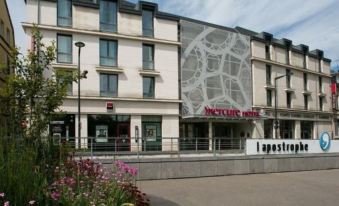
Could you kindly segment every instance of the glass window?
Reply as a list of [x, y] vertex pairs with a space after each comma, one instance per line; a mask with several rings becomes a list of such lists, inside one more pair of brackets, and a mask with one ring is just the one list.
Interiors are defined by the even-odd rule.
[[101, 0], [100, 3], [100, 29], [101, 31], [116, 32], [117, 30], [117, 3], [114, 1], [109, 1]]
[[143, 139], [142, 150], [145, 151], [160, 151], [162, 150], [161, 141], [161, 131], [162, 133], [161, 127], [161, 123], [162, 119], [161, 116], [142, 116], [142, 141]]
[[267, 139], [273, 139], [273, 122], [270, 118], [270, 120], [264, 120], [264, 138]]
[[113, 74], [100, 74], [100, 96], [116, 97], [118, 92], [118, 76]]
[[117, 42], [112, 40], [100, 40], [100, 65], [105, 66], [117, 66]]
[[266, 83], [267, 85], [271, 85], [271, 65], [266, 65]]
[[319, 76], [319, 92], [322, 93], [323, 92], [322, 83], [322, 77]]
[[8, 28], [6, 31], [6, 40], [10, 45], [10, 31]]
[[146, 98], [154, 98], [155, 94], [154, 96], [154, 83], [155, 85], [154, 81], [154, 77], [143, 77], [143, 97]]
[[153, 70], [154, 68], [154, 49], [153, 45], [143, 44], [143, 69]]
[[286, 52], [286, 64], [289, 64], [290, 62], [289, 54], [289, 50], [287, 47]]
[[67, 88], [66, 93], [68, 95], [73, 95], [73, 82], [71, 78], [73, 74], [72, 73], [71, 71], [60, 71], [59, 74], [59, 82], [62, 83], [66, 80], [67, 81], [66, 90]]
[[270, 60], [270, 46], [268, 45], [266, 45], [265, 48], [266, 59]]
[[3, 20], [1, 20], [0, 27], [0, 35], [4, 36], [4, 24]]
[[291, 93], [289, 92], [286, 93], [287, 97], [286, 95], [287, 104], [287, 108], [291, 108]]
[[312, 139], [313, 129], [313, 122], [311, 121], [301, 121], [300, 123], [301, 135], [301, 139]]
[[153, 35], [153, 11], [147, 10], [143, 10], [142, 13], [142, 22], [143, 32], [143, 36], [153, 37], [154, 33]]
[[57, 62], [66, 63], [72, 63], [72, 36], [66, 35], [57, 35]]
[[304, 54], [303, 57], [303, 66], [306, 70], [307, 66], [307, 61], [306, 54]]
[[308, 108], [308, 96], [306, 95], [304, 95], [304, 109], [307, 110]]
[[272, 91], [270, 90], [265, 91], [267, 92], [267, 106], [271, 107], [272, 105]]
[[72, 26], [72, 7], [71, 0], [58, 0], [57, 5], [57, 25], [60, 26]]

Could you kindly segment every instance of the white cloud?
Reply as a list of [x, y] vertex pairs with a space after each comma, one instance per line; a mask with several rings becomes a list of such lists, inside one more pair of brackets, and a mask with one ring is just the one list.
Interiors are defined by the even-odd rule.
[[161, 10], [179, 15], [212, 23], [230, 27], [240, 26], [258, 32], [265, 31], [271, 33], [278, 38], [288, 38], [292, 40], [294, 44], [305, 44], [309, 46], [310, 50], [317, 49], [324, 50], [325, 56], [334, 60], [339, 59], [339, 13], [336, 8], [339, 8], [339, 1], [335, 0], [306, 0], [255, 0], [168, 0], [159, 1]]

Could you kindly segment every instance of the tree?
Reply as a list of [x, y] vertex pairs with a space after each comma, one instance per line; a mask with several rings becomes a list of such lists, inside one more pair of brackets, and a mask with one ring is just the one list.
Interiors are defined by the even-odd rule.
[[8, 76], [7, 85], [0, 90], [0, 103], [8, 106], [0, 108], [1, 114], [5, 114], [7, 120], [6, 131], [7, 135], [14, 137], [23, 137], [29, 139], [39, 139], [45, 136], [50, 119], [54, 113], [60, 111], [59, 107], [61, 106], [66, 95], [67, 85], [72, 81], [76, 81], [76, 75], [70, 75], [66, 72], [56, 71], [55, 72], [51, 64], [56, 58], [56, 52], [55, 41], [48, 46], [42, 43], [42, 35], [36, 27], [32, 28], [33, 49], [28, 51], [26, 57], [19, 53], [17, 49], [13, 50], [14, 58], [10, 65], [14, 68], [14, 74]]

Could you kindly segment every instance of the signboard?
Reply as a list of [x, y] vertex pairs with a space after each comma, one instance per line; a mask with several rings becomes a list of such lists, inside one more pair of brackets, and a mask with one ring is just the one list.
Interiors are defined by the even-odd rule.
[[109, 101], [110, 102], [106, 102], [106, 106], [107, 110], [113, 110], [114, 106], [113, 102]]
[[260, 116], [259, 112], [253, 111], [241, 111], [237, 109], [233, 109], [217, 108], [211, 108], [207, 106], [206, 105], [204, 109], [205, 111], [205, 115], [208, 116], [218, 116], [235, 117], [260, 117]]
[[156, 125], [147, 124], [146, 126], [145, 124], [146, 136], [146, 140], [149, 141], [156, 141]]
[[321, 135], [320, 140], [288, 139], [246, 139], [246, 155], [261, 155], [282, 154], [310, 154], [333, 153], [339, 153], [339, 140], [331, 140], [327, 132], [326, 132]]
[[106, 125], [97, 125], [96, 128], [96, 142], [108, 142], [108, 126]]

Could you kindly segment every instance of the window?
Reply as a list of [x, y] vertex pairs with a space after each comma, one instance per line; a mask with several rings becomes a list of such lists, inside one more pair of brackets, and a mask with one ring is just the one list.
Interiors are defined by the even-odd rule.
[[116, 41], [108, 40], [102, 40], [101, 38], [100, 43], [100, 65], [105, 66], [117, 66], [117, 43]]
[[266, 45], [265, 48], [266, 59], [270, 60], [270, 46], [268, 45]]
[[153, 11], [147, 10], [143, 10], [142, 13], [142, 24], [143, 32], [143, 36], [152, 37], [153, 37], [154, 33], [153, 28]]
[[118, 89], [118, 76], [113, 74], [100, 74], [100, 96], [117, 97]]
[[273, 122], [270, 118], [269, 120], [264, 120], [264, 138], [267, 139], [273, 139]]
[[1, 20], [0, 27], [0, 35], [4, 36], [4, 31], [5, 27], [4, 29], [4, 24], [3, 20]]
[[318, 66], [319, 64], [318, 69], [319, 67], [319, 72], [322, 72], [321, 59], [318, 60]]
[[143, 97], [146, 98], [153, 98], [155, 97], [154, 93], [155, 87], [154, 77], [143, 77]]
[[286, 64], [288, 64], [289, 66], [290, 62], [289, 54], [289, 50], [287, 47], [286, 52]]
[[71, 78], [73, 74], [71, 73], [73, 72], [67, 71], [60, 71], [58, 77], [59, 77], [59, 81], [61, 84], [65, 81], [67, 81], [66, 90], [66, 94], [70, 96], [71, 95], [73, 95], [73, 82]]
[[154, 68], [154, 49], [153, 45], [143, 44], [143, 69], [149, 70], [153, 70]]
[[66, 35], [62, 35], [58, 34], [57, 37], [57, 62], [64, 63], [72, 63], [72, 36]]
[[305, 72], [303, 75], [304, 90], [304, 91], [308, 91], [308, 82], [307, 75]]
[[115, 1], [111, 1], [101, 0], [100, 3], [100, 29], [101, 31], [116, 32], [117, 30], [117, 4]]
[[272, 91], [270, 90], [266, 90], [267, 94], [267, 106], [270, 107], [272, 106]]
[[306, 95], [304, 95], [304, 109], [307, 110], [308, 110], [308, 96]]
[[303, 57], [303, 66], [306, 70], [307, 66], [307, 63], [306, 54], [304, 54]]
[[10, 45], [10, 31], [7, 27], [6, 34], [6, 40]]
[[291, 88], [291, 74], [290, 76], [291, 72], [290, 69], [286, 69], [286, 86], [287, 88]]
[[321, 95], [319, 98], [319, 110], [322, 111], [323, 111], [323, 98]]
[[318, 80], [319, 79], [318, 83], [319, 81], [319, 93], [323, 93], [322, 81], [322, 77], [319, 76]]
[[64, 26], [68, 27], [72, 26], [72, 7], [71, 0], [58, 0], [57, 5], [57, 25], [60, 26]]
[[313, 122], [311, 121], [301, 121], [300, 124], [301, 135], [301, 139], [312, 139], [313, 129]]
[[288, 92], [286, 93], [287, 107], [287, 108], [291, 108], [291, 104], [292, 96], [291, 98], [292, 93]]
[[266, 65], [266, 83], [267, 85], [271, 85], [271, 65]]

